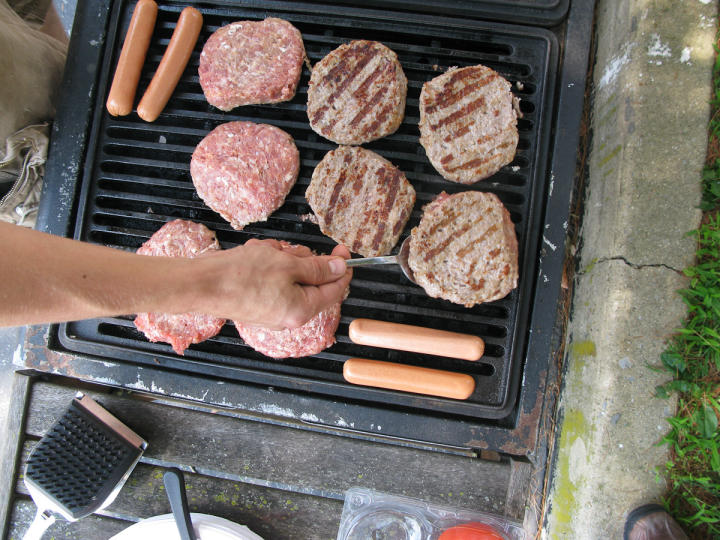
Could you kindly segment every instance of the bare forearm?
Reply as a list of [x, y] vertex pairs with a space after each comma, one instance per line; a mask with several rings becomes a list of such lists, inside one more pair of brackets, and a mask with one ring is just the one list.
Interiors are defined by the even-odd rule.
[[0, 325], [5, 326], [74, 320], [94, 317], [134, 313], [147, 310], [180, 311], [192, 301], [190, 288], [187, 283], [189, 277], [189, 260], [141, 256], [101, 246], [78, 242], [0, 223], [0, 248], [2, 255], [0, 262]]
[[309, 249], [288, 252], [278, 241], [249, 241], [245, 245], [192, 258], [176, 258], [145, 256], [49, 235], [0, 222], [0, 326], [8, 326], [73, 320], [152, 311], [170, 313], [198, 312], [275, 329], [299, 326], [318, 312], [343, 299], [352, 275], [345, 267], [344, 258], [350, 255], [344, 247], [337, 246], [332, 256], [312, 256]]

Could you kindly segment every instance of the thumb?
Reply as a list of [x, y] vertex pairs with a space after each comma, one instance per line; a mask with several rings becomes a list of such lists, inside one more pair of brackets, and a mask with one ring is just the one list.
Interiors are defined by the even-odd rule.
[[314, 256], [312, 257], [298, 257], [295, 266], [295, 278], [299, 283], [309, 285], [320, 285], [338, 280], [345, 274], [346, 268], [346, 264], [343, 258], [335, 256]]

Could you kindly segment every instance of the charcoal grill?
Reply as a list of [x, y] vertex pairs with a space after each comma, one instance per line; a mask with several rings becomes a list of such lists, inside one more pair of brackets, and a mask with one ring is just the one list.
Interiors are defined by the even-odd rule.
[[[502, 300], [469, 309], [428, 296], [393, 267], [358, 268], [345, 304], [335, 346], [311, 358], [272, 360], [246, 346], [229, 322], [216, 338], [190, 347], [183, 356], [175, 355], [169, 345], [150, 343], [134, 327], [131, 316], [88, 320], [50, 326], [47, 341], [48, 350], [73, 358], [73, 374], [98, 380], [104, 364], [110, 383], [187, 397], [199, 396], [206, 402], [299, 419], [320, 426], [350, 430], [354, 436], [381, 436], [433, 445], [489, 448], [489, 440], [505, 432], [505, 450], [524, 452], [533, 445], [532, 434], [524, 441], [509, 442], [529, 411], [537, 417], [555, 314], [556, 286], [550, 304], [537, 305], [538, 297], [548, 296], [548, 274], [557, 283], [562, 254], [547, 254], [547, 245], [562, 248], [562, 220], [567, 218], [567, 201], [576, 148], [571, 147], [560, 163], [570, 173], [563, 188], [554, 185], [553, 138], [557, 117], [561, 38], [571, 29], [508, 24], [424, 13], [435, 8], [398, 11], [399, 1], [382, 10], [323, 4], [316, 2], [227, 2], [218, 0], [196, 4], [204, 16], [203, 31], [188, 66], [167, 108], [155, 123], [144, 123], [135, 113], [118, 119], [108, 115], [103, 105], [135, 2], [90, 0], [79, 5], [64, 90], [77, 101], [77, 89], [91, 87], [87, 110], [66, 111], [56, 122], [47, 176], [60, 178], [54, 186], [47, 182], [39, 223], [44, 230], [133, 252], [166, 221], [179, 218], [201, 222], [216, 232], [223, 248], [230, 248], [253, 238], [275, 238], [302, 244], [327, 254], [335, 243], [301, 217], [311, 211], [304, 196], [315, 164], [336, 145], [312, 132], [305, 113], [309, 71], [304, 69], [295, 99], [282, 104], [241, 107], [226, 114], [206, 104], [196, 73], [202, 45], [213, 31], [236, 20], [257, 20], [272, 16], [289, 20], [301, 31], [310, 62], [314, 64], [338, 45], [357, 38], [381, 41], [397, 53], [409, 82], [405, 120], [395, 134], [366, 145], [401, 168], [417, 191], [417, 203], [402, 238], [419, 222], [422, 207], [442, 191], [453, 193], [470, 189], [495, 193], [509, 209], [521, 246], [519, 287]], [[491, 178], [470, 187], [444, 181], [431, 165], [418, 141], [418, 102], [422, 84], [451, 67], [479, 64], [490, 66], [511, 81], [523, 115], [518, 124], [520, 137], [516, 159]], [[219, 123], [244, 120], [273, 124], [293, 135], [301, 156], [300, 178], [281, 208], [266, 221], [236, 231], [198, 198], [188, 173], [191, 154], [198, 142]], [[348, 324], [359, 316], [479, 335], [486, 341], [486, 353], [478, 363], [354, 345], [348, 338]], [[460, 401], [350, 385], [342, 379], [343, 361], [356, 356], [461, 372], [475, 377], [477, 389], [469, 399]], [[154, 73], [185, 2], [163, 1], [138, 91], [139, 97]], [[567, 7], [567, 2], [546, 0], [548, 17], [537, 24], [551, 24]], [[565, 195], [565, 209], [548, 216], [553, 189]], [[476, 2], [478, 16], [494, 2]], [[152, 384], [140, 381], [151, 374]], [[534, 345], [532, 333], [542, 338]]]

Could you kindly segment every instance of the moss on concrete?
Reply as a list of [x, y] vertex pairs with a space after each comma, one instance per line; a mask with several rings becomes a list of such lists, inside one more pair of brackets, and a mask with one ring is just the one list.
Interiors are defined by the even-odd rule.
[[576, 512], [577, 503], [575, 496], [578, 487], [573, 480], [571, 466], [573, 459], [573, 448], [577, 448], [576, 444], [578, 440], [582, 441], [588, 438], [592, 429], [586, 420], [582, 410], [567, 410], [562, 424], [554, 482], [553, 514], [555, 521], [555, 526], [549, 535], [553, 539], [562, 539], [572, 537], [573, 529], [573, 523], [572, 519]]

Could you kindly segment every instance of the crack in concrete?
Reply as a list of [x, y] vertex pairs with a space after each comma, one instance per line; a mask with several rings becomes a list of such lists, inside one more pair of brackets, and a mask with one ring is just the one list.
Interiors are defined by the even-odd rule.
[[677, 273], [682, 273], [682, 271], [664, 263], [640, 264], [633, 263], [622, 256], [614, 256], [612, 257], [604, 257], [593, 260], [589, 265], [577, 272], [578, 277], [584, 275], [590, 272], [595, 265], [611, 261], [620, 261], [634, 269], [638, 269], [639, 270], [649, 268], [664, 268]]

